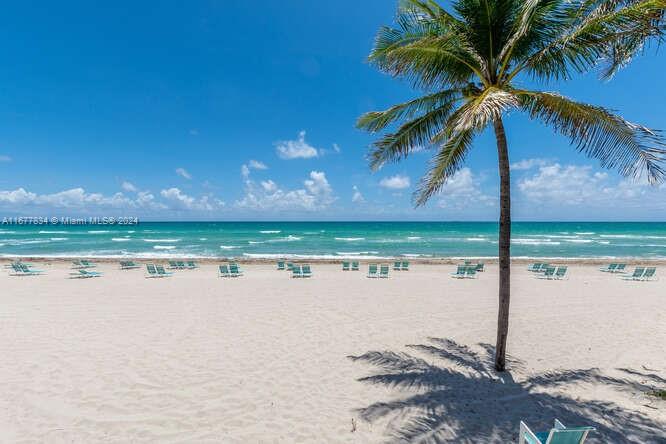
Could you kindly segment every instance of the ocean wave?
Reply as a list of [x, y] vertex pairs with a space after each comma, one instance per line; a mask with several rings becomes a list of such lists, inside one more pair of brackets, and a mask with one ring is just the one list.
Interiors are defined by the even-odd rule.
[[470, 237], [465, 239], [465, 240], [468, 241], [485, 242], [490, 240], [486, 238], [476, 237]]
[[209, 239], [206, 238], [199, 238], [200, 241], [205, 241]]
[[277, 238], [268, 240], [267, 242], [274, 243], [285, 242], [289, 242], [298, 241], [302, 240], [302, 237], [300, 237], [292, 235], [288, 235], [288, 236], [281, 238]]
[[593, 232], [575, 232], [575, 234], [580, 235], [593, 235], [597, 233]]
[[348, 241], [346, 242], [362, 241], [366, 239], [363, 237], [335, 237], [334, 239], [337, 241]]
[[408, 236], [407, 239], [410, 240], [420, 240], [423, 238], [420, 236]]
[[589, 239], [565, 239], [565, 242], [574, 243], [590, 243], [594, 242], [593, 240]]
[[428, 257], [432, 257], [432, 255], [430, 254], [411, 253], [410, 253], [405, 253], [400, 255], [400, 256], [409, 258]]
[[377, 251], [363, 251], [361, 252], [336, 252], [335, 254], [339, 256], [351, 256], [370, 255], [376, 255], [380, 253]]
[[238, 246], [234, 246], [220, 245], [220, 249], [226, 250], [230, 250], [239, 248]]
[[49, 239], [52, 241], [65, 241], [69, 239], [70, 238], [62, 237], [53, 237]]
[[175, 243], [180, 241], [181, 239], [166, 238], [164, 239], [144, 239], [146, 238], [142, 239], [144, 242], [155, 243]]
[[90, 234], [103, 234], [111, 232], [108, 230], [90, 230], [86, 232]]
[[68, 234], [68, 231], [59, 231], [45, 230], [41, 230], [37, 233], [40, 234]]
[[539, 240], [535, 239], [521, 238], [513, 239], [510, 243], [520, 245], [559, 245], [562, 244], [558, 241], [553, 241], [549, 239]]
[[166, 246], [162, 245], [157, 245], [153, 246], [153, 249], [160, 250], [171, 250], [176, 248], [176, 246], [170, 245]]
[[266, 242], [264, 241], [248, 241], [248, 244], [263, 244]]
[[111, 240], [115, 242], [125, 242], [130, 241], [133, 239], [129, 238], [112, 238]]
[[265, 234], [277, 234], [281, 233], [281, 230], [261, 230], [260, 233]]

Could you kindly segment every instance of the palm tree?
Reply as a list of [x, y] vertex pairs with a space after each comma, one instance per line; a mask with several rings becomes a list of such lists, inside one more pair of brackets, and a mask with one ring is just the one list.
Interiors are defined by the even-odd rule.
[[[664, 180], [662, 164], [666, 157], [665, 145], [654, 131], [628, 121], [604, 108], [575, 101], [555, 93], [526, 89], [521, 86], [521, 78], [534, 79], [546, 84], [594, 69], [601, 60], [608, 60], [609, 74], [627, 58], [617, 56], [617, 64], [610, 60], [614, 47], [636, 51], [640, 45], [628, 45], [628, 36], [637, 36], [641, 29], [655, 29], [663, 15], [666, 0], [453, 0], [450, 12], [432, 0], [403, 0], [399, 4], [395, 27], [381, 27], [368, 60], [386, 74], [411, 81], [425, 95], [382, 111], [368, 113], [358, 118], [357, 127], [372, 132], [385, 132], [370, 149], [370, 165], [375, 171], [388, 162], [399, 161], [417, 150], [428, 148], [435, 150], [428, 169], [414, 194], [415, 206], [424, 205], [463, 164], [476, 136], [492, 125], [496, 139], [500, 182], [499, 254], [499, 303], [495, 366], [498, 371], [504, 371], [509, 316], [510, 288], [511, 199], [509, 155], [503, 118], [511, 110], [521, 111], [568, 137], [577, 150], [600, 161], [601, 166], [616, 169], [624, 176], [643, 177], [653, 184]], [[651, 36], [641, 33], [643, 41]]]

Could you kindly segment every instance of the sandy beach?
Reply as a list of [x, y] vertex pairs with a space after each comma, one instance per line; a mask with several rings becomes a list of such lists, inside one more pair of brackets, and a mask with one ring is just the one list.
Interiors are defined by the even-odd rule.
[[452, 265], [413, 264], [409, 272], [392, 272], [389, 280], [366, 279], [364, 265], [360, 272], [342, 272], [339, 265], [315, 264], [312, 279], [295, 279], [267, 264], [243, 264], [245, 276], [235, 279], [218, 278], [215, 265], [207, 263], [197, 270], [178, 271], [169, 279], [145, 279], [145, 269], [122, 271], [114, 263], [99, 263], [104, 277], [81, 280], [67, 279], [70, 268], [66, 262], [39, 262], [34, 265], [46, 271], [43, 276], [15, 277], [0, 272], [1, 337], [0, 386], [0, 443], [124, 443], [135, 442], [186, 443], [344, 443], [425, 442], [497, 443], [516, 442], [520, 419], [539, 430], [549, 428], [555, 417], [569, 425], [592, 425], [598, 429], [587, 440], [592, 443], [666, 443], [666, 403], [647, 394], [652, 390], [666, 388], [666, 281], [628, 282], [590, 265], [571, 265], [568, 279], [561, 281], [538, 280], [521, 265], [514, 265], [509, 348], [509, 372], [496, 375], [491, 366], [496, 327], [497, 267], [491, 264], [477, 279], [451, 279]]

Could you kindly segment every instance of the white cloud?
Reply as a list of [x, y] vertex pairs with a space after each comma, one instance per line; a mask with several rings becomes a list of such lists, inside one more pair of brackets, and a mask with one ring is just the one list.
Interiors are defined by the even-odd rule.
[[608, 174], [604, 172], [593, 172], [591, 167], [574, 165], [563, 166], [558, 163], [540, 166], [538, 172], [529, 177], [525, 177], [518, 182], [518, 187], [524, 196], [531, 200], [569, 205], [588, 204], [613, 191], [609, 187]]
[[382, 187], [394, 190], [399, 190], [409, 188], [411, 184], [410, 178], [408, 176], [400, 175], [394, 175], [396, 176], [387, 177], [382, 179], [379, 184]]
[[181, 167], [180, 167], [175, 170], [176, 174], [188, 180], [191, 180], [192, 177], [188, 171]]
[[533, 158], [529, 159], [524, 159], [510, 165], [511, 170], [529, 170], [538, 167], [547, 165], [550, 161], [548, 159], [538, 158]]
[[298, 139], [296, 140], [280, 141], [275, 143], [277, 155], [282, 159], [288, 160], [300, 158], [311, 158], [318, 157], [320, 154], [319, 150], [307, 143], [305, 139], [306, 133], [304, 130], [299, 132]]
[[472, 172], [470, 168], [466, 167], [459, 170], [450, 177], [444, 185], [439, 193], [441, 197], [438, 202], [438, 206], [444, 208], [452, 208], [461, 210], [474, 206], [494, 206], [496, 203], [496, 199], [482, 192], [481, 187], [481, 179]]
[[352, 195], [352, 199], [351, 199], [353, 203], [361, 203], [365, 202], [365, 201], [364, 197], [356, 185], [355, 184], [352, 188], [353, 193]]
[[123, 181], [125, 182], [122, 182], [121, 187], [124, 191], [129, 192], [137, 192], [137, 188], [131, 183], [127, 181]]
[[339, 153], [341, 152], [341, 149], [337, 143], [333, 143], [333, 148], [334, 152]]
[[12, 158], [10, 156], [6, 155], [0, 155], [0, 162], [11, 162], [12, 160]]
[[213, 198], [207, 195], [202, 196], [201, 198], [197, 199], [184, 193], [179, 189], [175, 187], [161, 190], [160, 195], [169, 202], [171, 203], [170, 208], [175, 209], [202, 211], [210, 211], [221, 208], [225, 204], [221, 201]]
[[268, 169], [267, 165], [262, 162], [252, 159], [247, 164], [249, 168], [259, 170], [266, 170]]
[[272, 180], [261, 181], [258, 186], [250, 177], [248, 168], [247, 175], [242, 174], [245, 181], [245, 195], [235, 204], [240, 208], [255, 210], [274, 211], [302, 210], [311, 211], [323, 209], [329, 206], [335, 199], [332, 188], [327, 179], [324, 172], [311, 171], [308, 178], [303, 183], [304, 189], [285, 190]]
[[38, 194], [21, 188], [0, 191], [0, 208], [5, 208], [16, 212], [25, 211], [36, 208], [73, 211], [72, 215], [77, 214], [89, 214], [110, 209], [120, 209], [128, 211], [160, 211], [179, 210], [210, 211], [220, 209], [224, 206], [223, 202], [210, 195], [205, 195], [199, 198], [188, 196], [176, 188], [162, 190], [160, 194], [162, 201], [158, 201], [150, 191], [136, 191], [136, 196], [131, 197], [120, 192], [110, 195], [105, 195], [101, 193], [90, 193], [79, 187], [48, 194]]

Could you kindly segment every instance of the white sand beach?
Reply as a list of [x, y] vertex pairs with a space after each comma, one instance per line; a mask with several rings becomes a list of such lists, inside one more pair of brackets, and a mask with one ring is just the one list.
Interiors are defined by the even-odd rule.
[[476, 279], [458, 280], [449, 277], [455, 266], [414, 264], [409, 272], [391, 272], [390, 280], [367, 279], [364, 272], [341, 272], [339, 265], [313, 265], [313, 279], [294, 279], [270, 265], [244, 265], [245, 276], [235, 279], [219, 279], [213, 263], [163, 279], [145, 279], [145, 270], [120, 271], [114, 263], [99, 264], [104, 277], [81, 280], [67, 279], [68, 264], [61, 262], [35, 264], [46, 272], [43, 276], [15, 277], [0, 272], [1, 344], [0, 377], [0, 443], [350, 443], [417, 442], [496, 443], [517, 442], [519, 420], [538, 430], [547, 429], [556, 417], [568, 425], [594, 425], [588, 443], [666, 443], [666, 403], [646, 394], [654, 388], [666, 389], [666, 276], [651, 282], [628, 282], [588, 265], [571, 265], [569, 279], [561, 281], [538, 280], [521, 265], [514, 266], [509, 344], [510, 372], [496, 375], [490, 364], [496, 329], [497, 267], [492, 265]]

